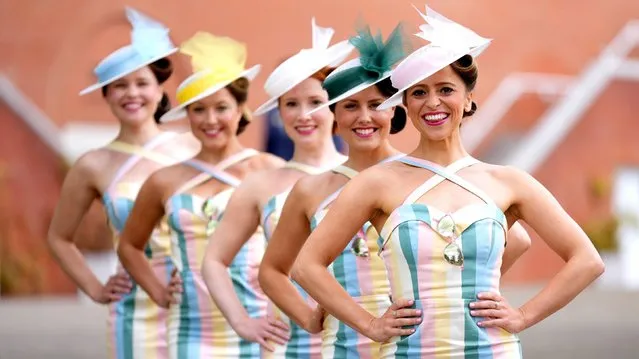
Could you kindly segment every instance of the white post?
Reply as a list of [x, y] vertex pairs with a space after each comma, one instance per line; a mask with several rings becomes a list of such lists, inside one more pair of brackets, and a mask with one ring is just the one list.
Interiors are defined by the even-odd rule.
[[620, 225], [617, 230], [616, 236], [617, 242], [617, 259], [619, 262], [619, 275], [620, 285], [625, 289], [631, 289], [635, 290], [639, 289], [639, 245], [639, 168], [621, 168], [616, 172], [612, 196], [612, 206], [614, 215], [620, 219]]

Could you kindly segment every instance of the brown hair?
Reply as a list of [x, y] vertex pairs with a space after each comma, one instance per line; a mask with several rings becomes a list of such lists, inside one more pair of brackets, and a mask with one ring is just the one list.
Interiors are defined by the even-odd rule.
[[[328, 76], [335, 70], [335, 67], [324, 67], [309, 77], [317, 80], [321, 82], [319, 83], [323, 83]], [[337, 131], [337, 125], [336, 121], [333, 121], [332, 128], [332, 134], [335, 135]]]
[[[469, 92], [474, 90], [477, 81], [478, 75], [478, 68], [475, 61], [471, 55], [465, 55], [450, 65], [453, 71], [461, 78], [464, 83], [466, 88]], [[471, 111], [464, 111], [463, 117], [472, 116], [476, 111], [478, 107], [476, 103], [473, 100], [471, 106]]]
[[[390, 133], [394, 134], [398, 133], [403, 130], [406, 124], [407, 120], [407, 116], [406, 112], [404, 108], [400, 106], [395, 106], [394, 116], [391, 120], [391, 126]], [[389, 98], [395, 94], [399, 90], [392, 86], [392, 83], [390, 77], [387, 78], [375, 84], [378, 90], [384, 97]]]
[[[247, 78], [242, 77], [235, 80], [226, 86], [227, 89], [232, 96], [237, 102], [238, 106], [242, 106], [247, 102], [248, 98], [248, 94], [250, 82]], [[236, 133], [236, 135], [240, 135], [246, 128], [251, 121], [250, 114], [249, 110], [244, 110], [240, 119]]]
[[[167, 58], [162, 58], [148, 65], [149, 68], [160, 85], [167, 81], [173, 73], [173, 68], [171, 60]], [[160, 118], [171, 109], [171, 104], [167, 93], [164, 91], [161, 99], [157, 106], [156, 110], [154, 114], [154, 119], [156, 123], [160, 123]], [[108, 91], [109, 83], [101, 88], [102, 96], [106, 97]]]
[[325, 80], [335, 69], [334, 67], [323, 67], [323, 68], [316, 72], [312, 75], [310, 77], [318, 80], [323, 83]]

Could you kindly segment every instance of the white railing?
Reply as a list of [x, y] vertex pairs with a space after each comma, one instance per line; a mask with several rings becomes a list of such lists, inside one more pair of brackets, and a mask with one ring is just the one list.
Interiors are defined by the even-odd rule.
[[556, 97], [561, 96], [568, 92], [571, 87], [573, 79], [572, 76], [540, 73], [513, 73], [506, 77], [482, 104], [472, 120], [464, 124], [463, 129], [463, 140], [465, 148], [472, 153], [482, 142], [487, 136], [499, 123], [514, 104], [525, 94], [535, 94], [547, 97]]
[[523, 141], [521, 145], [515, 148], [507, 157], [504, 163], [518, 167], [532, 174], [545, 160], [578, 122], [589, 107], [614, 78], [619, 78], [639, 80], [639, 65], [637, 61], [627, 59], [628, 54], [639, 44], [639, 20], [635, 20], [628, 23], [603, 51], [599, 57], [576, 79], [568, 94], [540, 118], [537, 124]]
[[52, 120], [47, 116], [18, 89], [5, 75], [0, 73], [0, 97], [14, 113], [28, 125], [50, 148], [59, 153], [61, 149], [61, 143], [57, 135], [58, 129]]

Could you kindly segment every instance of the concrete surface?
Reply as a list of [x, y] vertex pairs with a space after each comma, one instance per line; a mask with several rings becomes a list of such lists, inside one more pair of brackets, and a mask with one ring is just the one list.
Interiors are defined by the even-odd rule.
[[[560, 312], [520, 335], [525, 359], [560, 359], [569, 358], [592, 359], [639, 359], [639, 292], [608, 291], [593, 289], [584, 293]], [[90, 304], [84, 304], [73, 298], [12, 299], [0, 298], [0, 359], [33, 359], [37, 358], [62, 359], [105, 359], [105, 328], [106, 308]], [[509, 288], [503, 291], [512, 303], [520, 304], [535, 293], [535, 288]]]

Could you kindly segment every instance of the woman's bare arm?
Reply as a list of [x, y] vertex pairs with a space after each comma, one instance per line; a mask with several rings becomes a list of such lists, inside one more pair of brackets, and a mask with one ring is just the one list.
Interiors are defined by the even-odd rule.
[[315, 184], [316, 178], [308, 177], [298, 181], [288, 196], [283, 209], [277, 226], [270, 240], [259, 270], [259, 279], [261, 287], [270, 299], [291, 319], [307, 331], [315, 333], [322, 329], [318, 324], [319, 320], [316, 316], [316, 308], [311, 308], [300, 294], [290, 280], [290, 272], [299, 252], [310, 234], [310, 224], [305, 209], [309, 196], [309, 192]]
[[260, 224], [259, 198], [258, 194], [264, 190], [261, 184], [263, 173], [257, 172], [250, 175], [234, 192], [226, 208], [222, 217], [209, 241], [203, 261], [202, 272], [203, 277], [212, 298], [233, 329], [244, 339], [258, 343], [268, 350], [274, 350], [267, 342], [268, 338], [283, 345], [288, 339], [288, 328], [282, 321], [269, 321], [262, 318], [251, 318], [248, 314], [237, 295], [228, 269], [243, 245], [254, 236]]
[[128, 292], [130, 285], [127, 279], [118, 276], [112, 277], [108, 283], [109, 289], [104, 286], [90, 269], [81, 253], [74, 242], [74, 236], [83, 218], [94, 201], [101, 197], [99, 192], [95, 185], [96, 167], [95, 152], [90, 152], [79, 159], [66, 176], [62, 188], [60, 198], [57, 204], [50, 226], [47, 240], [51, 253], [64, 271], [83, 292], [96, 302], [104, 304], [118, 299], [120, 294]]
[[167, 168], [156, 172], [147, 179], [141, 188], [129, 217], [121, 234], [117, 251], [121, 263], [134, 280], [142, 287], [157, 304], [163, 307], [168, 307], [173, 300], [166, 287], [156, 276], [144, 252], [146, 245], [154, 230], [165, 214], [163, 195], [166, 185], [163, 179], [166, 175]]
[[388, 179], [370, 169], [361, 173], [348, 183], [335, 201], [319, 226], [313, 231], [303, 247], [293, 267], [292, 276], [326, 311], [352, 328], [376, 341], [382, 342], [393, 336], [413, 334], [414, 329], [406, 329], [402, 327], [416, 324], [421, 321], [421, 312], [413, 309], [398, 309], [413, 303], [400, 298], [395, 298], [393, 306], [380, 318], [376, 318], [355, 302], [328, 271], [327, 267], [341, 253], [364, 223], [373, 217], [382, 207], [379, 201], [380, 196], [372, 196], [371, 193], [383, 193]]
[[535, 230], [548, 246], [566, 262], [563, 267], [538, 294], [517, 310], [494, 308], [492, 303], [504, 301], [494, 293], [480, 293], [479, 298], [483, 301], [473, 304], [476, 312], [471, 315], [494, 318], [479, 323], [487, 328], [497, 326], [515, 333], [530, 327], [562, 308], [572, 300], [604, 272], [604, 264], [590, 240], [579, 226], [566, 212], [548, 190], [531, 176], [524, 172], [513, 168], [505, 168], [502, 173], [504, 182], [513, 192], [515, 197], [508, 213], [517, 219], [523, 220]]

